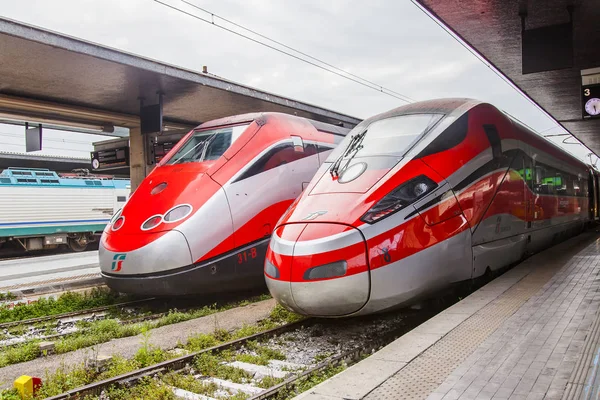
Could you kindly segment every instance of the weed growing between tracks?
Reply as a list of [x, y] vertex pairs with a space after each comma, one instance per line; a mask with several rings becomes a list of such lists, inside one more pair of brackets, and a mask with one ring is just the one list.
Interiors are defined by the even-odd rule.
[[10, 292], [0, 292], [0, 301], [7, 301], [14, 300], [18, 297], [17, 296]]
[[95, 288], [90, 291], [85, 293], [67, 292], [61, 295], [58, 299], [48, 298], [40, 298], [36, 303], [17, 305], [11, 309], [5, 304], [0, 307], [0, 323], [10, 322], [71, 312], [111, 305], [125, 300], [127, 296], [122, 296], [105, 288]]
[[[78, 387], [126, 373], [176, 357], [173, 353], [150, 346], [148, 342], [149, 333], [145, 333], [143, 340], [143, 345], [132, 359], [126, 359], [118, 356], [113, 358], [103, 371], [95, 371], [82, 366], [71, 370], [66, 366], [46, 375], [43, 379], [43, 385], [37, 395], [39, 399], [59, 394]], [[267, 330], [283, 324], [299, 320], [301, 317], [285, 310], [278, 304], [271, 313], [270, 317], [254, 325], [245, 326], [232, 333], [218, 329], [212, 334], [202, 334], [191, 337], [182, 348], [190, 352], [205, 349], [231, 340]], [[175, 374], [167, 374], [159, 380], [153, 379], [146, 379], [141, 384], [128, 389], [113, 387], [107, 390], [112, 400], [150, 399], [170, 399], [174, 398], [170, 389], [166, 387], [169, 379], [181, 379], [168, 377]], [[196, 366], [205, 366], [207, 370], [216, 373], [242, 377], [240, 372], [231, 370], [222, 370], [214, 366], [213, 359], [198, 357], [194, 361]], [[257, 354], [262, 354], [262, 357], [272, 356], [277, 357], [276, 352], [265, 350], [257, 350]], [[5, 390], [0, 393], [0, 399], [9, 398], [15, 390]], [[259, 348], [259, 344], [254, 344], [255, 348]], [[246, 300], [243, 304], [251, 304]], [[229, 353], [232, 358], [234, 353]], [[97, 397], [85, 397], [92, 399]]]
[[[265, 295], [261, 295], [249, 299], [224, 305], [220, 307], [208, 306], [186, 312], [176, 311], [171, 311], [157, 320], [129, 324], [113, 319], [108, 319], [91, 322], [78, 322], [79, 331], [55, 341], [55, 353], [61, 354], [96, 345], [115, 339], [134, 336], [153, 329], [202, 317], [237, 307], [243, 306], [271, 298]], [[32, 360], [43, 355], [39, 350], [39, 343], [43, 340], [35, 340], [13, 346], [0, 350], [0, 368], [13, 364]], [[9, 328], [15, 332], [26, 329], [22, 326]]]

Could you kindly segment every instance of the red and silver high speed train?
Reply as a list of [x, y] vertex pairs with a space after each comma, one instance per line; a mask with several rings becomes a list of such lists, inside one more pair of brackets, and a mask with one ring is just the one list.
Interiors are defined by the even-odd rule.
[[303, 193], [279, 221], [272, 236], [265, 264], [265, 277], [271, 294], [285, 307], [301, 314], [317, 316], [339, 316], [367, 314], [409, 304], [453, 283], [471, 279], [506, 266], [567, 236], [579, 232], [589, 219], [598, 217], [598, 179], [586, 165], [489, 104], [467, 99], [446, 99], [411, 104], [368, 119], [359, 124], [330, 155]]
[[280, 113], [263, 113], [242, 115], [204, 123], [185, 136], [144, 180], [121, 210], [116, 213], [102, 235], [99, 253], [101, 272], [108, 286], [120, 292], [148, 295], [175, 295], [208, 294], [264, 286], [263, 265], [269, 239], [276, 222], [308, 183], [333, 148], [343, 139], [348, 129]]

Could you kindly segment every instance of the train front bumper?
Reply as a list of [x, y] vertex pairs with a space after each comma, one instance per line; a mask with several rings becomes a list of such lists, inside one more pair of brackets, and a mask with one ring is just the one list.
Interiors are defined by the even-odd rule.
[[357, 229], [340, 224], [308, 223], [284, 226], [277, 229], [271, 240], [266, 262], [265, 279], [270, 292], [276, 300], [286, 308], [303, 315], [335, 317], [356, 313], [368, 302], [370, 290], [370, 276], [366, 254], [366, 245], [362, 235]]
[[[111, 234], [104, 233], [99, 246], [99, 262], [102, 275], [106, 283], [111, 289], [121, 292], [148, 295], [159, 295], [170, 291], [173, 282], [165, 287], [157, 278], [163, 275], [186, 268], [193, 264], [191, 253], [185, 236], [177, 230], [171, 230], [141, 248], [128, 251], [117, 251], [107, 246], [107, 235]], [[120, 241], [127, 241], [123, 236]]]

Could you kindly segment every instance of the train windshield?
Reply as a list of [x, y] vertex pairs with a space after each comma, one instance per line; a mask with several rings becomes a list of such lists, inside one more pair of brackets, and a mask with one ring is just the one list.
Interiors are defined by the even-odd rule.
[[330, 156], [328, 160], [333, 162], [342, 156], [345, 157], [388, 156], [403, 157], [408, 150], [442, 118], [444, 114], [410, 114], [378, 120], [372, 123], [361, 132], [348, 137]]
[[219, 128], [210, 130], [196, 131], [192, 134], [180, 149], [167, 161], [167, 165], [177, 164], [191, 162], [199, 162], [218, 159], [241, 135], [250, 124], [245, 124], [231, 127]]

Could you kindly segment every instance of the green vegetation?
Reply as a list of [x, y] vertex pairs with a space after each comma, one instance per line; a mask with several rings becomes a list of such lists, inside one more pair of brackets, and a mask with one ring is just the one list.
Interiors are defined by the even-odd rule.
[[276, 385], [284, 381], [284, 379], [282, 378], [276, 378], [268, 376], [259, 381], [259, 382], [255, 385], [261, 388], [266, 389]]
[[[148, 327], [152, 323], [144, 323], [140, 329], [143, 334], [142, 346], [131, 360], [115, 356], [101, 372], [82, 366], [70, 370], [64, 367], [46, 376], [43, 380], [43, 385], [36, 399], [53, 396], [78, 387], [126, 373], [143, 367], [161, 362], [173, 357], [169, 352], [150, 346]], [[161, 381], [147, 379], [130, 389], [113, 387], [107, 390], [110, 399], [126, 400], [150, 398], [155, 399], [173, 399], [174, 397], [168, 385], [180, 387], [193, 392], [207, 394], [214, 392], [214, 385], [194, 383], [188, 378], [174, 374], [166, 374]], [[258, 333], [301, 318], [283, 309], [277, 304], [268, 318], [255, 325], [245, 326], [231, 333], [223, 330], [217, 330], [212, 334], [200, 334], [190, 338], [184, 348], [189, 351], [198, 351], [254, 333]], [[216, 355], [211, 352], [201, 354], [194, 359], [194, 365], [203, 375], [212, 376], [237, 382], [247, 382], [251, 377], [248, 373], [240, 369], [221, 364], [222, 361], [232, 361], [238, 358], [232, 350], [225, 350]], [[256, 359], [264, 363], [266, 358], [277, 359], [285, 359], [284, 355], [277, 351], [263, 346], [255, 342], [248, 342], [248, 346], [256, 355]], [[117, 335], [122, 326], [110, 320], [94, 322], [93, 335]], [[0, 399], [10, 398], [14, 390], [0, 391]], [[265, 378], [260, 384], [265, 385], [276, 381]], [[185, 379], [189, 379], [181, 385], [175, 383]], [[234, 396], [233, 399], [244, 399], [245, 397]], [[90, 335], [89, 331], [81, 335]], [[97, 397], [85, 397], [91, 399]]]
[[[187, 312], [172, 311], [157, 320], [126, 324], [114, 319], [108, 319], [91, 322], [78, 321], [79, 331], [55, 341], [55, 353], [61, 354], [107, 342], [113, 339], [128, 337], [137, 335], [152, 329], [209, 315], [236, 307], [240, 305], [264, 300], [266, 296], [262, 295], [237, 303], [230, 303], [217, 308], [216, 305], [207, 306]], [[21, 345], [7, 347], [0, 351], [0, 367], [21, 362], [29, 361], [41, 355], [38, 349], [40, 340], [33, 340]], [[204, 349], [211, 346], [202, 347], [200, 340], [212, 340], [214, 344], [232, 339], [231, 334], [225, 331], [204, 337], [200, 336], [190, 348]], [[21, 335], [25, 333], [27, 327], [19, 325], [8, 329], [14, 335]], [[260, 332], [260, 329], [252, 327], [245, 330], [252, 329], [254, 333]], [[44, 326], [50, 329], [52, 323], [44, 322]], [[277, 320], [283, 318], [278, 315]], [[246, 336], [242, 332], [240, 337]]]
[[315, 362], [320, 362], [326, 359], [332, 355], [332, 353], [328, 352], [324, 352], [326, 353], [317, 354], [314, 358]]
[[269, 360], [285, 360], [286, 358], [284, 354], [277, 350], [267, 347], [260, 345], [255, 341], [251, 341], [247, 343], [247, 348], [255, 354], [239, 354], [235, 356], [235, 359], [239, 361], [244, 362], [260, 365], [268, 365]]
[[13, 364], [27, 361], [36, 358], [40, 356], [39, 346], [37, 341], [35, 342], [28, 342], [23, 344], [10, 347], [0, 353], [0, 367], [2, 367]]
[[348, 367], [344, 364], [336, 366], [330, 366], [314, 374], [309, 375], [307, 378], [301, 380], [292, 388], [282, 391], [279, 396], [276, 397], [276, 399], [285, 399], [293, 397], [310, 389], [315, 386], [332, 377], [338, 374]]
[[196, 379], [191, 375], [185, 375], [174, 373], [170, 373], [163, 376], [162, 381], [168, 385], [186, 390], [195, 393], [199, 394], [203, 394], [207, 396], [213, 396], [218, 388], [216, 384], [202, 382]]
[[223, 359], [222, 354], [216, 355], [211, 352], [204, 353], [197, 356], [194, 361], [194, 365], [197, 370], [205, 376], [215, 377], [237, 383], [247, 383], [252, 379], [252, 375], [241, 369], [222, 364]]
[[[117, 400], [146, 400], [150, 399], [155, 400], [174, 400], [176, 399], [170, 387], [159, 381], [149, 378], [144, 378], [133, 387], [129, 388], [113, 386], [107, 390], [104, 399]], [[100, 397], [92, 396], [86, 396], [84, 400], [98, 399]]]
[[18, 304], [14, 308], [10, 309], [5, 305], [0, 306], [0, 323], [17, 321], [34, 318], [60, 314], [104, 306], [112, 305], [124, 300], [125, 298], [105, 288], [95, 288], [86, 293], [67, 292], [63, 294], [57, 299], [41, 297], [38, 301], [30, 304]]
[[10, 292], [3, 293], [5, 292], [0, 292], [0, 301], [7, 301], [14, 300], [18, 297]]

